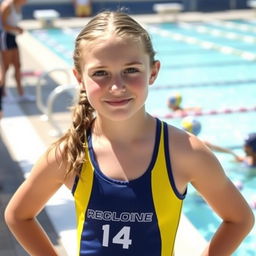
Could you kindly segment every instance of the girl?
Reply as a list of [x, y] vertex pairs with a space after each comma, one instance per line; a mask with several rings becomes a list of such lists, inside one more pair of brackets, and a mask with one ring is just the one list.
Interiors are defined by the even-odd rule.
[[6, 74], [12, 64], [14, 69], [18, 95], [19, 95], [18, 100], [21, 101], [35, 101], [35, 98], [31, 95], [25, 94], [21, 82], [21, 71], [20, 54], [18, 45], [16, 40], [16, 36], [23, 33], [23, 29], [19, 26], [18, 27], [18, 23], [22, 18], [21, 11], [22, 7], [26, 4], [27, 0], [3, 0], [0, 5], [0, 15], [1, 19], [0, 26], [0, 48], [2, 57], [1, 66], [2, 73], [1, 74], [1, 79], [0, 85], [2, 93], [2, 97], [6, 95], [5, 85], [6, 79]]
[[122, 12], [103, 12], [94, 17], [79, 34], [76, 40], [74, 56], [74, 74], [80, 86], [80, 99], [74, 110], [72, 126], [36, 163], [29, 177], [20, 187], [11, 200], [5, 212], [6, 222], [15, 236], [30, 255], [57, 255], [51, 242], [36, 221], [36, 217], [50, 197], [64, 184], [71, 189], [75, 200], [77, 219], [78, 255], [113, 256], [137, 255], [160, 256], [174, 255], [174, 244], [183, 202], [188, 183], [192, 183], [223, 220], [220, 226], [202, 255], [226, 256], [232, 254], [253, 226], [254, 218], [249, 206], [236, 188], [226, 176], [218, 161], [199, 139], [192, 135], [165, 123], [153, 117], [145, 111], [145, 103], [148, 93], [148, 88], [156, 80], [160, 67], [160, 62], [154, 59], [154, 52], [148, 33], [134, 20]]

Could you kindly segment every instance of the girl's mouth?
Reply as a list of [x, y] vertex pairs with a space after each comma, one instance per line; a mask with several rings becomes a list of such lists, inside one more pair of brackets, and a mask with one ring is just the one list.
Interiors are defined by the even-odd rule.
[[129, 102], [130, 102], [131, 99], [119, 99], [117, 100], [107, 100], [106, 103], [112, 106], [123, 106], [127, 104]]

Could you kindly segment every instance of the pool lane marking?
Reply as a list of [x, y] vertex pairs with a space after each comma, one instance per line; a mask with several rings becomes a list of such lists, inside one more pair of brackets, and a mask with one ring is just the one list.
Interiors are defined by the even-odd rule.
[[47, 44], [49, 47], [50, 48], [54, 48], [57, 53], [65, 57], [64, 61], [66, 61], [68, 65], [72, 59], [73, 55], [73, 51], [70, 50], [66, 47], [61, 44], [55, 39], [51, 36], [48, 35], [46, 30], [41, 30], [43, 31], [37, 31], [31, 34], [33, 35], [31, 36], [38, 37], [36, 38], [44, 42], [47, 42]]
[[211, 24], [224, 27], [226, 28], [233, 29], [245, 32], [251, 32], [256, 33], [256, 31], [255, 24], [250, 25], [246, 24], [239, 24], [235, 22], [227, 21], [211, 21], [213, 22], [209, 22], [207, 23]]
[[244, 107], [234, 108], [216, 109], [210, 110], [188, 111], [184, 111], [168, 113], [163, 115], [153, 115], [156, 117], [160, 118], [165, 119], [182, 118], [188, 116], [196, 116], [215, 115], [222, 115], [238, 113], [243, 113], [252, 112], [256, 111], [256, 106], [252, 106], [254, 107]]
[[189, 44], [192, 44], [197, 45], [205, 49], [211, 50], [215, 50], [224, 54], [235, 55], [240, 57], [248, 61], [256, 61], [256, 54], [255, 54], [251, 52], [245, 51], [228, 46], [225, 46], [208, 41], [204, 40], [197, 39], [196, 37], [182, 35], [182, 34], [172, 32], [165, 29], [161, 29], [155, 26], [151, 25], [145, 25], [146, 28], [150, 33], [159, 35], [163, 37], [170, 38], [174, 40], [179, 41], [185, 42]]
[[238, 79], [240, 80], [235, 80], [217, 81], [213, 81], [198, 83], [200, 82], [195, 83], [191, 83], [167, 85], [159, 85], [151, 87], [150, 86], [150, 90], [161, 90], [177, 88], [203, 87], [218, 86], [231, 86], [245, 84], [256, 84], [256, 79]]
[[232, 40], [238, 39], [239, 40], [243, 42], [252, 44], [256, 42], [256, 36], [243, 35], [233, 32], [224, 31], [220, 29], [210, 28], [207, 27], [202, 25], [198, 25], [186, 23], [185, 22], [182, 22], [178, 23], [179, 28], [180, 27], [188, 30], [192, 29], [199, 33], [204, 34], [208, 34], [212, 36], [226, 38]]

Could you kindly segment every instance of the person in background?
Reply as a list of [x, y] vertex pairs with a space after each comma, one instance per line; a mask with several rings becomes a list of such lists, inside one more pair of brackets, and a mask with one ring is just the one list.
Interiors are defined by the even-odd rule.
[[2, 104], [3, 92], [3, 88], [0, 84], [0, 119], [1, 121], [3, 115], [2, 108]]
[[[181, 125], [184, 130], [189, 132], [195, 135], [196, 136], [198, 136], [201, 131], [202, 125], [201, 127], [201, 123], [198, 120], [191, 116], [186, 116], [188, 117], [183, 118], [181, 122]], [[208, 141], [204, 140], [202, 140], [206, 146], [210, 148], [213, 151], [224, 153], [231, 154], [235, 159], [240, 161], [240, 157], [230, 149], [213, 144]]]
[[[181, 126], [184, 130], [193, 134], [196, 136], [198, 136], [201, 131], [201, 124], [198, 120], [191, 116], [186, 116], [188, 117], [183, 118], [181, 122]], [[210, 142], [202, 139], [203, 143], [213, 151], [222, 153], [226, 153], [232, 155], [235, 159], [237, 161], [243, 161], [244, 158], [238, 155], [232, 150], [228, 148], [217, 145]]]
[[256, 133], [249, 133], [246, 138], [245, 137], [243, 148], [244, 146], [244, 151], [246, 155], [245, 157], [242, 157], [240, 161], [242, 161], [248, 165], [248, 166], [252, 167], [256, 167]]
[[75, 11], [77, 17], [86, 17], [90, 16], [92, 12], [91, 1], [92, 0], [72, 0], [74, 1]]
[[199, 107], [187, 107], [185, 108], [181, 106], [182, 98], [181, 94], [177, 92], [174, 92], [169, 96], [167, 100], [167, 104], [168, 108], [174, 112], [181, 114], [184, 112], [196, 112], [201, 110], [201, 108]]
[[2, 96], [3, 97], [7, 96], [6, 87], [6, 78], [7, 72], [12, 65], [14, 68], [14, 74], [17, 88], [18, 96], [18, 101], [35, 101], [35, 97], [31, 95], [26, 94], [22, 85], [21, 78], [21, 65], [19, 48], [16, 40], [16, 36], [24, 32], [23, 30], [18, 24], [22, 17], [21, 12], [21, 8], [26, 4], [27, 0], [3, 0], [0, 5], [0, 15], [1, 19], [0, 26], [0, 46], [2, 58], [1, 65], [1, 75], [0, 84]]
[[[1, 82], [1, 79], [0, 81], [0, 120], [2, 119], [3, 115], [3, 111], [2, 107], [3, 103], [3, 86]], [[2, 78], [2, 74], [1, 76], [2, 71], [0, 68], [0, 79]], [[2, 60], [1, 51], [0, 54], [0, 63]]]
[[72, 191], [76, 207], [78, 255], [113, 256], [128, 255], [139, 256], [174, 255], [174, 245], [183, 203], [190, 182], [212, 207], [222, 221], [206, 248], [202, 248], [202, 256], [231, 255], [251, 230], [254, 223], [254, 216], [248, 204], [236, 187], [229, 179], [215, 156], [197, 137], [152, 116], [146, 110], [145, 104], [149, 90], [157, 78], [161, 63], [155, 59], [155, 54], [149, 34], [138, 22], [125, 13], [104, 11], [100, 13], [90, 20], [76, 38], [74, 54], [74, 74], [80, 87], [79, 98], [74, 108], [73, 117], [70, 127], [63, 136], [56, 141], [34, 166], [29, 176], [12, 197], [5, 211], [5, 220], [14, 235], [30, 255], [38, 255], [57, 256], [55, 248], [35, 218], [53, 194], [64, 184]]

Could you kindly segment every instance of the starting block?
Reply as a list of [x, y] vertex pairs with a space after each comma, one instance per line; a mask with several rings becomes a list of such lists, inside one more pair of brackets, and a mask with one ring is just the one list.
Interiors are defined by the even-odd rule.
[[56, 20], [61, 15], [56, 10], [50, 9], [46, 9], [44, 10], [35, 10], [33, 13], [34, 18], [40, 21], [43, 27], [53, 27], [54, 25], [54, 20]]
[[247, 3], [248, 7], [252, 8], [254, 11], [255, 16], [256, 14], [256, 0], [248, 0]]
[[178, 13], [182, 11], [183, 9], [183, 5], [179, 3], [157, 3], [153, 5], [153, 10], [163, 16], [170, 14], [173, 16], [174, 21], [177, 21], [177, 17]]

